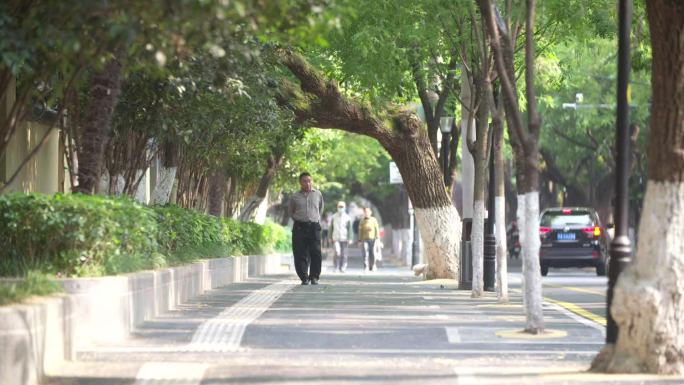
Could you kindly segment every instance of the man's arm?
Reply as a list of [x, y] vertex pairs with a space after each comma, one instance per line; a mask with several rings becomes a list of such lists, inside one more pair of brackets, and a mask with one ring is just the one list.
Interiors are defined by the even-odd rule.
[[292, 218], [295, 210], [295, 208], [294, 193], [292, 197], [291, 195], [289, 202], [288, 203], [288, 213], [291, 219]]
[[322, 219], [322, 216], [324, 212], [324, 200], [321, 192], [319, 191], [320, 200], [319, 207], [319, 213]]

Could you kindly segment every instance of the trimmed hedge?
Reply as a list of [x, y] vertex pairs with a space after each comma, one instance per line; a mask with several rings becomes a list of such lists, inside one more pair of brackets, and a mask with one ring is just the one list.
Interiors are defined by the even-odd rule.
[[24, 276], [30, 271], [67, 276], [93, 276], [122, 273], [145, 269], [162, 267], [190, 261], [199, 258], [219, 257], [231, 255], [265, 253], [276, 250], [285, 251], [289, 249], [289, 235], [283, 227], [273, 223], [261, 225], [210, 216], [171, 205], [148, 207], [127, 198], [79, 195], [0, 194], [0, 276]]

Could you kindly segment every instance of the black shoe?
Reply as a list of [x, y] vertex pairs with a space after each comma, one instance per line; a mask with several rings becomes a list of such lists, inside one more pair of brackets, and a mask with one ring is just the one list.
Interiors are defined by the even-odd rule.
[[302, 285], [309, 285], [310, 283], [308, 279], [307, 280], [303, 280], [301, 284]]
[[311, 279], [311, 284], [314, 285], [318, 285], [318, 279]]

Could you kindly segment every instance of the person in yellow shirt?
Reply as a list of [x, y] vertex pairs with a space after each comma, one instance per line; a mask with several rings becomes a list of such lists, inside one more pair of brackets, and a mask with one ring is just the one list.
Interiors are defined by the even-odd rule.
[[368, 207], [364, 207], [364, 217], [359, 224], [359, 241], [362, 246], [362, 252], [364, 260], [364, 271], [375, 271], [375, 256], [374, 252], [376, 240], [379, 238], [379, 228], [377, 220], [372, 215], [372, 210]]

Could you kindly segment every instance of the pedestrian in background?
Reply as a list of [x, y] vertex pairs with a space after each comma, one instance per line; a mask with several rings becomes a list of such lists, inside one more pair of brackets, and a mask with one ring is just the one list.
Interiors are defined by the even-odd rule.
[[330, 247], [330, 243], [329, 230], [332, 218], [333, 215], [329, 212], [326, 212], [321, 221], [321, 226], [322, 232], [321, 236], [322, 242], [322, 248], [326, 248]]
[[362, 252], [364, 260], [364, 271], [375, 271], [375, 255], [374, 250], [376, 241], [379, 237], [379, 228], [377, 220], [372, 215], [372, 211], [370, 207], [364, 207], [364, 216], [359, 223], [359, 239], [362, 245]]
[[330, 226], [330, 239], [332, 240], [334, 248], [334, 263], [335, 269], [343, 273], [344, 273], [347, 267], [348, 260], [347, 249], [351, 234], [352, 234], [352, 221], [350, 216], [346, 212], [346, 206], [345, 202], [341, 201], [337, 205], [337, 212], [333, 215]]
[[289, 204], [289, 212], [294, 222], [292, 232], [292, 243], [295, 266], [296, 271], [303, 285], [317, 285], [320, 277], [322, 260], [321, 249], [321, 230], [320, 221], [324, 206], [324, 202], [321, 192], [313, 188], [313, 180], [309, 172], [304, 172], [299, 175], [300, 190], [293, 195]]

